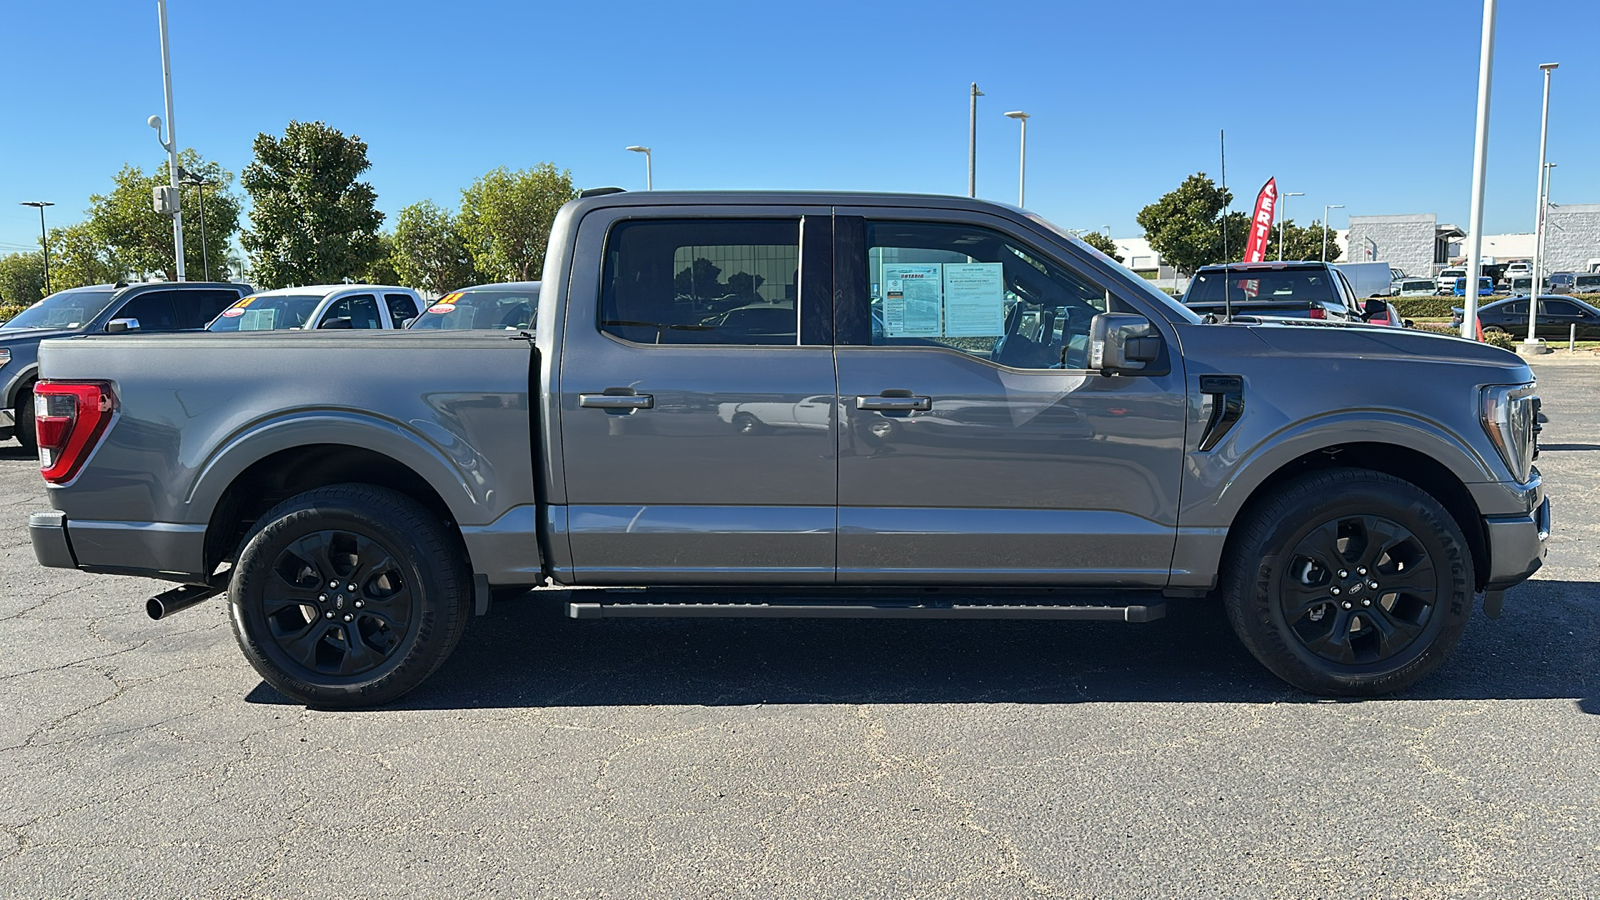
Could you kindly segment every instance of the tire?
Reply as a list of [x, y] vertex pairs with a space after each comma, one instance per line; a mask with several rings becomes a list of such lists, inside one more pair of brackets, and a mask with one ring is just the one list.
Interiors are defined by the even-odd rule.
[[763, 434], [770, 430], [768, 426], [752, 414], [745, 412], [740, 412], [733, 417], [732, 423], [739, 434], [748, 436]]
[[35, 425], [34, 395], [31, 384], [19, 392], [17, 405], [14, 412], [14, 435], [24, 450], [30, 453], [37, 453], [37, 436]]
[[1503, 328], [1493, 325], [1483, 327], [1483, 332], [1485, 335], [1492, 334], [1503, 334], [1507, 333]]
[[1342, 468], [1319, 471], [1288, 481], [1243, 516], [1224, 563], [1223, 594], [1229, 619], [1240, 640], [1265, 667], [1293, 686], [1319, 695], [1368, 698], [1405, 689], [1436, 669], [1450, 655], [1466, 628], [1475, 594], [1471, 551], [1455, 519], [1431, 496], [1401, 479], [1369, 470]]
[[412, 690], [437, 670], [457, 645], [472, 610], [472, 580], [458, 541], [435, 515], [407, 496], [371, 485], [345, 484], [316, 489], [288, 499], [263, 516], [245, 542], [230, 579], [229, 603], [234, 634], [246, 658], [268, 684], [295, 700], [312, 707], [343, 708], [385, 704]]

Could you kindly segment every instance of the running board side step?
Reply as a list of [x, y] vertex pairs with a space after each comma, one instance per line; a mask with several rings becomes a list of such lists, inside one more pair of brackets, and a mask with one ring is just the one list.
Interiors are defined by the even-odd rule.
[[567, 602], [567, 616], [576, 619], [683, 617], [688, 618], [857, 618], [880, 619], [1005, 619], [1113, 621], [1144, 623], [1163, 618], [1166, 610], [1164, 602], [1125, 606], [1097, 605], [968, 603], [819, 602], [577, 602]]

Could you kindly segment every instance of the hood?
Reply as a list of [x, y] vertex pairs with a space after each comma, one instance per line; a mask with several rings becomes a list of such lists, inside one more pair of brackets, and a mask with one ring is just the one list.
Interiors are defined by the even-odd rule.
[[1492, 367], [1528, 371], [1527, 363], [1514, 353], [1488, 344], [1421, 330], [1339, 323], [1310, 325], [1278, 324], [1245, 325], [1271, 348], [1282, 353], [1297, 356], [1348, 359], [1391, 359]]
[[71, 336], [81, 333], [81, 329], [68, 329], [44, 327], [27, 327], [23, 328], [6, 328], [0, 329], [0, 345], [17, 342], [28, 342], [57, 337]]

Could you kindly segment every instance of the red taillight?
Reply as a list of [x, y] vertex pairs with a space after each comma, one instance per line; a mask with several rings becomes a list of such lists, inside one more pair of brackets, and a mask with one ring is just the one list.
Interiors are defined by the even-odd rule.
[[110, 384], [100, 382], [74, 383], [42, 381], [34, 385], [35, 423], [42, 476], [48, 483], [57, 484], [68, 481], [76, 475], [108, 426], [117, 404]]
[[1325, 320], [1327, 317], [1325, 309], [1318, 306], [1314, 306], [1310, 308], [1309, 315], [1309, 319], [1321, 320]]

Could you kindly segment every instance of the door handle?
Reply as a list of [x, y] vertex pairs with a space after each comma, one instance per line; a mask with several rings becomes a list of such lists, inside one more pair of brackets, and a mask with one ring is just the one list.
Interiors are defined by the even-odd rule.
[[861, 410], [894, 411], [931, 411], [931, 398], [922, 396], [879, 396], [856, 396], [855, 401], [856, 409]]
[[[653, 394], [634, 394], [631, 389], [609, 389], [602, 393], [580, 393], [579, 398], [579, 406], [587, 408], [635, 410], [636, 409], [652, 409], [654, 405]], [[619, 390], [627, 390], [627, 393], [612, 393]]]

